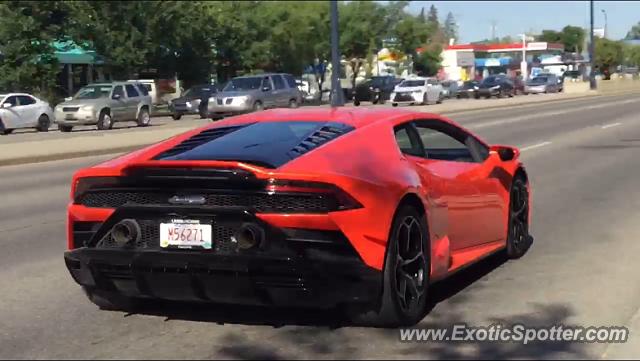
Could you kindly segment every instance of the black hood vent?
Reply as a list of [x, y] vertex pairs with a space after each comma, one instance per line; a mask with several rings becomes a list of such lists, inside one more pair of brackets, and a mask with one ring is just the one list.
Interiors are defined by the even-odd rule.
[[300, 156], [332, 140], [354, 129], [354, 128], [348, 125], [340, 123], [329, 123], [322, 127], [307, 137], [291, 150], [289, 151], [289, 155], [293, 158]]

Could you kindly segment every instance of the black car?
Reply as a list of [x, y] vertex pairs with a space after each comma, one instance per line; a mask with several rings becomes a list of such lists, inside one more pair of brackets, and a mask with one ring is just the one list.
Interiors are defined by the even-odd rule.
[[200, 114], [201, 118], [205, 118], [202, 113], [200, 105], [203, 99], [208, 99], [211, 95], [217, 93], [216, 85], [206, 84], [204, 85], [197, 85], [190, 88], [180, 97], [172, 100], [168, 106], [174, 120], [178, 120], [185, 114]]
[[353, 98], [354, 105], [358, 106], [363, 101], [370, 101], [374, 104], [380, 103], [382, 104], [391, 97], [389, 96], [393, 91], [394, 87], [403, 80], [394, 76], [375, 76], [369, 79], [368, 79], [356, 86]]
[[489, 98], [493, 96], [500, 97], [506, 96], [513, 97], [515, 94], [515, 88], [513, 82], [508, 78], [504, 75], [492, 75], [482, 80], [474, 97], [477, 99], [481, 97]]
[[457, 99], [464, 98], [468, 98], [475, 97], [476, 92], [480, 83], [481, 82], [475, 81], [465, 81], [462, 87], [458, 88], [455, 95]]

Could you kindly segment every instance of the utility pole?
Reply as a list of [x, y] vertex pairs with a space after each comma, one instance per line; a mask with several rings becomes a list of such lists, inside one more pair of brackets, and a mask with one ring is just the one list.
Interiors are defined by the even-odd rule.
[[492, 20], [491, 23], [491, 41], [495, 41], [496, 39], [496, 28], [497, 24], [496, 20]]
[[589, 46], [590, 70], [590, 74], [589, 78], [590, 84], [590, 89], [594, 91], [597, 87], [595, 76], [595, 62], [594, 39], [594, 1], [590, 0], [590, 42]]
[[344, 104], [343, 94], [339, 78], [341, 68], [339, 48], [338, 15], [338, 4], [337, 0], [330, 0], [331, 31], [331, 45], [332, 67], [332, 78], [331, 101], [331, 106], [336, 107], [343, 106]]
[[601, 10], [604, 15], [604, 32], [603, 36], [606, 40], [607, 34], [607, 14], [605, 10], [603, 9], [601, 9]]

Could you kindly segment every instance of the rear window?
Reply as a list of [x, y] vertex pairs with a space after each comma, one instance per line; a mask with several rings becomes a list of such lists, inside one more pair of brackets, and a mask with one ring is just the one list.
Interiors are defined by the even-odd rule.
[[[308, 152], [354, 129], [342, 123], [327, 122], [288, 121], [286, 122], [258, 122], [238, 127], [214, 128], [204, 131], [160, 155], [155, 159], [170, 160], [216, 160], [241, 161], [271, 168], [276, 168], [303, 154]], [[191, 148], [192, 144], [198, 144]]]
[[403, 87], [414, 87], [423, 86], [425, 85], [425, 81], [423, 80], [405, 80], [398, 86]]

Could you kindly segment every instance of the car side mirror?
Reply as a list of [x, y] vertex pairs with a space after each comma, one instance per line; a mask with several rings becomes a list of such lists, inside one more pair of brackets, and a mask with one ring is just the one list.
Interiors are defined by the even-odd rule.
[[2, 108], [11, 108], [12, 106], [12, 104], [7, 102], [6, 102], [2, 104]]
[[498, 154], [499, 157], [503, 162], [515, 160], [519, 155], [519, 151], [514, 147], [502, 145], [492, 145], [490, 148], [490, 152]]
[[117, 100], [118, 100], [122, 97], [121, 96], [120, 94], [114, 94], [112, 97], [112, 99]]
[[263, 87], [262, 90], [263, 92], [267, 92], [271, 91], [271, 87], [267, 86]]

